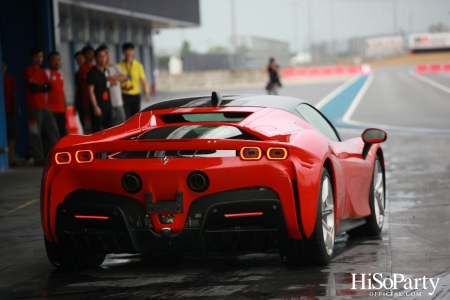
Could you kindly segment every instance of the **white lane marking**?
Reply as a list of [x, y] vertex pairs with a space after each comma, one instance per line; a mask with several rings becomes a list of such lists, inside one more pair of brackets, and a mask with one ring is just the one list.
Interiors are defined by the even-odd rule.
[[414, 70], [409, 69], [409, 74], [413, 77], [419, 80], [435, 87], [439, 89], [448, 93], [450, 93], [450, 88], [437, 82], [430, 79], [424, 76], [418, 74], [413, 71]]
[[[369, 123], [350, 120], [351, 117], [354, 112], [373, 81], [374, 76], [372, 73], [369, 78], [368, 78], [348, 109], [344, 115], [342, 121], [347, 124], [356, 126], [360, 128], [352, 128], [343, 127], [335, 126], [342, 130], [353, 130], [358, 131], [362, 127], [368, 128], [372, 127], [381, 128], [388, 130], [393, 130], [400, 131], [396, 134], [401, 133], [411, 135], [418, 134], [435, 134], [439, 135], [444, 134], [450, 134], [450, 130], [443, 129], [423, 128], [389, 125], [377, 123]], [[360, 78], [360, 75], [356, 75], [356, 76], [350, 79], [342, 85], [337, 88], [324, 98], [315, 105], [316, 108], [319, 109], [325, 105], [333, 99], [340, 93], [353, 83]]]
[[[362, 87], [358, 93], [350, 106], [344, 115], [342, 119], [343, 122], [352, 125], [368, 128], [372, 127], [381, 128], [388, 130], [402, 131], [406, 133], [416, 133], [439, 134], [450, 134], [450, 130], [445, 129], [423, 128], [403, 126], [387, 125], [386, 124], [374, 123], [361, 122], [350, 119], [370, 86], [374, 78], [374, 74], [371, 74]], [[344, 129], [343, 127], [339, 129]], [[410, 72], [413, 70], [409, 70]]]
[[344, 115], [342, 119], [345, 122], [349, 121], [351, 117], [357, 108], [361, 101], [371, 84], [374, 78], [374, 74], [370, 74], [366, 81], [354, 99]]
[[357, 80], [359, 79], [361, 75], [356, 75], [337, 88], [321, 100], [314, 106], [318, 109], [320, 109], [333, 99], [339, 94], [352, 84]]
[[446, 129], [423, 128], [414, 127], [402, 126], [389, 125], [377, 123], [370, 123], [362, 122], [351, 120], [347, 120], [346, 123], [357, 126], [366, 127], [366, 128], [373, 127], [378, 127], [384, 129], [389, 129], [403, 131], [407, 131], [424, 133], [428, 133], [433, 134], [433, 133], [440, 134], [450, 134], [450, 130]]

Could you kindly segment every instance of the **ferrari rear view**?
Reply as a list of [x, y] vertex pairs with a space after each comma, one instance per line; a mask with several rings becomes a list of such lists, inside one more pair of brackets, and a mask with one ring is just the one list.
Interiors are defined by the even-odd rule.
[[[41, 217], [47, 254], [52, 265], [73, 269], [83, 269], [100, 265], [109, 253], [164, 253], [206, 251], [241, 251], [264, 252], [268, 250], [278, 250], [283, 261], [289, 264], [328, 264], [332, 258], [335, 234], [340, 233], [377, 235], [381, 231], [384, 214], [384, 164], [382, 151], [378, 144], [387, 138], [386, 132], [378, 129], [367, 129], [360, 138], [342, 141], [336, 133], [336, 142], [325, 136], [334, 129], [331, 125], [325, 135], [294, 109], [298, 102], [305, 110], [303, 114], [323, 118], [320, 124], [329, 124], [323, 116], [308, 104], [293, 98], [280, 98], [277, 104], [281, 108], [259, 107], [261, 99], [272, 105], [270, 99], [248, 97], [238, 101], [226, 100], [232, 105], [240, 102], [247, 106], [224, 106], [213, 93], [212, 98], [171, 100], [157, 109], [142, 112], [121, 125], [89, 136], [68, 136], [55, 146], [47, 158], [42, 181], [41, 196]], [[244, 99], [256, 99], [255, 105], [251, 107], [252, 102]]]

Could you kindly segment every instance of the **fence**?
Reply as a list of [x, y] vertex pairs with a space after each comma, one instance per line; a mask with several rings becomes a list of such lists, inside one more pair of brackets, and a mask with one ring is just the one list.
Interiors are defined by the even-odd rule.
[[[183, 68], [184, 72], [218, 70], [245, 70], [260, 69], [264, 68], [267, 64], [269, 57], [274, 57], [278, 65], [285, 67], [300, 65], [306, 66], [343, 64], [344, 65], [360, 65], [361, 63], [408, 53], [408, 40], [406, 35], [383, 35], [381, 36], [372, 36], [358, 37], [346, 39], [312, 43], [308, 50], [302, 53], [308, 57], [307, 61], [296, 64], [290, 62], [289, 44], [287, 42], [251, 36], [244, 36], [238, 37], [233, 41], [237, 46], [234, 53], [209, 53], [205, 54], [193, 53], [186, 53], [182, 56], [183, 64]], [[160, 67], [160, 71], [166, 69]]]
[[311, 64], [327, 64], [339, 62], [347, 64], [355, 63], [360, 64], [362, 60], [367, 61], [379, 59], [392, 56], [406, 54], [408, 50], [405, 36], [398, 35], [394, 36], [390, 35], [385, 35], [383, 36], [373, 36], [359, 37], [347, 39], [330, 41], [326, 42], [313, 43], [310, 48], [311, 56]]

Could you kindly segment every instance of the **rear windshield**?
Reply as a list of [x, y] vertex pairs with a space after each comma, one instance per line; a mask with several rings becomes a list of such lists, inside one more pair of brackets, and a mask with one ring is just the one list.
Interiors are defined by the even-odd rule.
[[208, 139], [232, 139], [255, 140], [259, 140], [259, 139], [235, 127], [223, 125], [218, 126], [210, 125], [188, 125], [184, 126], [168, 126], [152, 129], [141, 135], [138, 139]]
[[252, 113], [246, 112], [227, 112], [223, 113], [199, 113], [179, 114], [161, 115], [162, 120], [167, 124], [173, 123], [196, 122], [239, 122], [247, 117]]

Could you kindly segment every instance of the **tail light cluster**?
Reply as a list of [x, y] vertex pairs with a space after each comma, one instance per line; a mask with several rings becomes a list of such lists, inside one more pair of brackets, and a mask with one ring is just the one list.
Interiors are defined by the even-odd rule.
[[[80, 150], [75, 152], [74, 159], [75, 159], [77, 163], [83, 164], [92, 163], [94, 160], [94, 153], [90, 150]], [[55, 155], [55, 162], [60, 165], [66, 164], [70, 164], [72, 161], [72, 154], [69, 152], [57, 152]]]
[[[242, 160], [258, 160], [262, 158], [263, 154], [263, 152], [261, 148], [257, 147], [243, 147], [240, 151], [240, 156]], [[265, 154], [268, 159], [271, 160], [285, 160], [288, 156], [288, 151], [286, 148], [280, 147], [272, 147], [268, 148]]]

